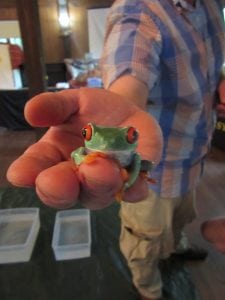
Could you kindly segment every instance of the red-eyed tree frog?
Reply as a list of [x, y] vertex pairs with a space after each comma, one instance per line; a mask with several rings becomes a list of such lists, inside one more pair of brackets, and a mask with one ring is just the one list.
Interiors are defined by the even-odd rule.
[[84, 147], [81, 147], [75, 150], [71, 153], [71, 156], [76, 165], [78, 166], [82, 163], [91, 163], [98, 157], [106, 157], [115, 160], [121, 168], [121, 173], [124, 183], [123, 190], [125, 190], [133, 185], [142, 170], [146, 173], [146, 172], [150, 170], [153, 164], [152, 162], [142, 161], [140, 155], [135, 151], [137, 147], [138, 136], [138, 132], [135, 128], [131, 126], [125, 127], [106, 127], [95, 125], [89, 122], [82, 130], [81, 132], [84, 138]]

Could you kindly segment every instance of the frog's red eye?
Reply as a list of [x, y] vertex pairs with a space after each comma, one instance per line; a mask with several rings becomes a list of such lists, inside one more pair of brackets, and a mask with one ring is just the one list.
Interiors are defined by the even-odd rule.
[[89, 125], [84, 126], [82, 130], [82, 134], [85, 139], [85, 140], [89, 141], [91, 139], [92, 135], [92, 126], [88, 124]]
[[131, 144], [135, 143], [136, 142], [138, 138], [138, 134], [137, 130], [133, 127], [130, 127], [127, 132], [127, 142]]

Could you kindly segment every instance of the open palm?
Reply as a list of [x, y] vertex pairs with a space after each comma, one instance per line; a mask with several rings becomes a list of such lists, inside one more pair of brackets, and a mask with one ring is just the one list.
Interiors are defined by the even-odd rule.
[[[138, 151], [143, 159], [152, 160], [157, 162], [160, 158], [162, 146], [161, 132], [155, 120], [142, 110], [128, 101], [111, 92], [99, 89], [90, 89], [86, 88], [77, 90], [67, 90], [56, 93], [43, 93], [30, 100], [25, 107], [25, 117], [32, 126], [39, 127], [49, 127], [48, 131], [39, 141], [28, 148], [23, 155], [13, 162], [8, 171], [7, 176], [9, 181], [16, 186], [35, 186], [40, 199], [48, 205], [60, 208], [70, 207], [80, 200], [83, 204], [92, 209], [105, 207], [113, 201], [115, 193], [120, 189], [123, 183], [118, 166], [111, 159], [97, 158], [94, 164], [83, 164], [77, 169], [70, 159], [70, 153], [75, 149], [83, 145], [81, 129], [86, 123], [91, 122], [99, 125], [110, 126], [126, 126], [131, 125], [137, 128], [139, 132], [139, 137]], [[147, 184], [143, 179], [139, 178], [134, 186], [129, 189], [124, 196], [126, 201], [138, 201], [144, 198], [147, 192]]]

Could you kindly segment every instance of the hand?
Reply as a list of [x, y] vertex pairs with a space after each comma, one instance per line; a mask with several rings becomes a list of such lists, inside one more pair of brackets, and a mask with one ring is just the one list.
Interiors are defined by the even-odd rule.
[[223, 79], [220, 83], [218, 89], [219, 96], [220, 102], [217, 106], [217, 111], [218, 117], [225, 118], [225, 79]]
[[[75, 204], [79, 199], [87, 208], [94, 209], [106, 207], [114, 201], [116, 192], [121, 189], [123, 184], [118, 165], [109, 159], [97, 158], [95, 164], [82, 164], [78, 169], [70, 158], [70, 152], [84, 144], [80, 129], [87, 123], [91, 122], [99, 125], [110, 126], [124, 126], [131, 125], [137, 128], [139, 132], [139, 144], [137, 150], [143, 159], [158, 162], [161, 156], [162, 144], [161, 132], [155, 120], [142, 110], [120, 96], [111, 92], [99, 89], [92, 89], [85, 88], [74, 90], [66, 90], [55, 93], [44, 93], [36, 96], [26, 103], [25, 110], [25, 117], [32, 126], [39, 127], [50, 127], [44, 136], [36, 143], [30, 146], [8, 169], [7, 178], [13, 185], [31, 187], [36, 186], [37, 193], [42, 201], [49, 206], [60, 208], [66, 208]], [[140, 177], [132, 187], [125, 192], [124, 197], [125, 201], [140, 201], [147, 195], [148, 187], [144, 179]]]

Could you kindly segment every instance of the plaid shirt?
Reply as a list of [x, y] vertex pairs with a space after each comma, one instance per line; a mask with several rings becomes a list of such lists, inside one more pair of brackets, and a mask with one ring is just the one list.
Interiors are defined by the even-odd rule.
[[217, 86], [224, 58], [224, 26], [222, 10], [222, 1], [217, 0], [197, 0], [194, 8], [183, 0], [178, 1], [166, 0], [117, 0], [112, 7], [109, 16], [102, 62], [103, 81], [106, 89], [115, 80], [125, 74], [133, 75], [146, 84], [149, 90], [149, 97], [148, 110], [158, 121], [162, 129], [164, 137], [164, 149], [161, 163], [152, 171], [152, 176], [157, 180], [157, 184], [149, 186], [163, 197], [176, 197], [184, 194], [195, 187], [202, 172], [202, 162], [209, 149], [215, 121], [212, 108], [214, 104]]

